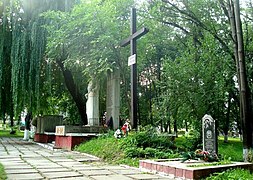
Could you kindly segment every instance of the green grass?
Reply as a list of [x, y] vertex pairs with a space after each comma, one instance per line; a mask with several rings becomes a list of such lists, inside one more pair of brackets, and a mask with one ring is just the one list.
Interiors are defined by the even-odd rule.
[[168, 146], [172, 146], [173, 145], [168, 138], [162, 138], [157, 136], [149, 137], [152, 133], [150, 134], [145, 132], [137, 133], [130, 133], [128, 137], [124, 138], [118, 139], [111, 135], [105, 135], [96, 139], [86, 142], [76, 147], [75, 150], [82, 152], [89, 153], [101, 158], [105, 161], [109, 163], [118, 164], [126, 164], [132, 166], [139, 167], [139, 159], [150, 158], [156, 159], [159, 158], [169, 158], [178, 157], [179, 155], [178, 153], [174, 153]]
[[218, 141], [218, 153], [222, 155], [223, 157], [226, 156], [226, 158], [232, 157], [231, 158], [231, 160], [234, 161], [243, 161], [243, 148], [242, 143], [239, 138], [229, 138], [227, 143], [225, 143], [223, 142], [223, 138], [219, 138]]
[[82, 152], [88, 153], [94, 155], [103, 159], [104, 161], [112, 163], [119, 163], [122, 159], [123, 161], [123, 152], [119, 145], [119, 140], [113, 137], [100, 137], [96, 139], [93, 139], [76, 147], [75, 150]]
[[125, 157], [124, 152], [120, 145], [123, 139], [117, 139], [113, 137], [106, 137], [108, 138], [103, 137], [99, 137], [99, 138], [91, 140], [76, 147], [75, 150], [80, 151], [78, 152], [83, 152], [94, 155], [102, 159], [106, 162], [112, 164], [126, 164], [130, 166], [138, 167], [139, 165], [139, 158], [129, 158]]
[[219, 173], [215, 173], [209, 177], [206, 178], [206, 180], [249, 180], [253, 179], [253, 175], [251, 174], [249, 170], [247, 170], [236, 168], [238, 169], [230, 169], [226, 171]]
[[0, 130], [0, 137], [23, 137], [24, 135], [23, 136], [24, 133], [20, 131], [17, 130], [15, 134], [10, 134], [10, 130]]
[[4, 170], [4, 168], [2, 164], [0, 164], [0, 180], [4, 180], [7, 179], [6, 174]]
[[[242, 143], [239, 138], [229, 138], [227, 143], [224, 143], [223, 138], [224, 137], [219, 137], [218, 140], [218, 153], [223, 156], [222, 157], [227, 159], [227, 158], [231, 157], [231, 161], [243, 161], [243, 148]], [[192, 142], [190, 139], [183, 136], [179, 136], [181, 137], [176, 138], [175, 143], [176, 145], [179, 149], [180, 150], [184, 151], [191, 148], [191, 144]], [[202, 146], [199, 148], [202, 149]]]

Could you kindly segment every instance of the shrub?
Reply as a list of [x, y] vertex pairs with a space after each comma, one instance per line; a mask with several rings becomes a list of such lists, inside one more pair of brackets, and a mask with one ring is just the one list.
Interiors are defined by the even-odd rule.
[[167, 137], [165, 136], [159, 136], [156, 132], [155, 128], [148, 126], [147, 128], [143, 128], [142, 130], [143, 131], [130, 133], [128, 137], [121, 143], [122, 147], [129, 146], [141, 147], [144, 149], [148, 147], [150, 147], [163, 150], [166, 149], [175, 149], [174, 143]]
[[168, 157], [175, 153], [173, 153], [173, 149], [175, 149], [174, 143], [168, 137], [164, 136], [159, 136], [156, 132], [155, 128], [151, 127], [152, 126], [148, 126], [141, 129], [143, 131], [135, 132], [131, 132], [127, 137], [120, 140], [120, 145], [124, 152], [125, 156], [125, 157], [132, 158], [170, 158]]

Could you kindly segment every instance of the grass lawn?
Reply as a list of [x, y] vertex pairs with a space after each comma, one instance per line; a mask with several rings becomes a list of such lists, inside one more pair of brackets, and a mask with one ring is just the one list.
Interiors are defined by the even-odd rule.
[[123, 149], [120, 148], [120, 139], [117, 139], [113, 137], [109, 137], [107, 138], [101, 138], [93, 139], [76, 147], [75, 150], [82, 152], [88, 153], [96, 156], [101, 158], [106, 162], [110, 163], [111, 164], [126, 164], [132, 166], [136, 166], [136, 168], [139, 164], [139, 159], [125, 158], [124, 155]]
[[224, 143], [223, 138], [224, 137], [219, 137], [218, 140], [218, 153], [224, 156], [226, 156], [225, 158], [231, 157], [231, 160], [234, 161], [243, 161], [243, 147], [242, 143], [239, 138], [230, 138], [228, 139], [228, 143]]
[[10, 134], [10, 130], [0, 130], [0, 137], [23, 137], [24, 135], [22, 134], [25, 134], [21, 131], [19, 131], [17, 130], [15, 134]]
[[4, 180], [7, 179], [4, 169], [5, 168], [1, 165], [3, 164], [0, 164], [0, 180]]
[[[124, 149], [121, 149], [120, 145], [123, 140], [124, 142], [124, 139], [116, 139], [113, 137], [110, 137], [106, 138], [102, 138], [94, 139], [78, 146], [76, 148], [77, 151], [89, 153], [99, 157], [111, 163], [121, 163], [125, 162], [129, 165], [131, 165], [138, 166], [138, 158], [136, 159], [131, 160], [131, 158], [128, 159], [124, 154]], [[220, 137], [218, 141], [218, 148], [219, 154], [221, 154], [223, 158], [227, 159], [230, 158], [232, 162], [233, 161], [243, 161], [242, 148], [242, 143], [239, 138], [229, 138], [229, 139], [228, 143], [224, 143], [222, 138]], [[182, 144], [191, 146], [190, 145], [188, 140], [183, 137], [178, 137], [175, 142], [176, 146], [178, 147], [182, 147]]]

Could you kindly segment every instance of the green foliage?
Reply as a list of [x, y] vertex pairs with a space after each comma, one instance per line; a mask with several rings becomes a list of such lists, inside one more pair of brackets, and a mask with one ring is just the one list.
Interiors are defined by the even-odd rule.
[[[239, 161], [243, 161], [242, 148], [243, 150], [242, 143], [239, 138], [229, 138], [229, 139], [228, 143], [224, 143], [222, 139], [220, 137], [218, 140], [218, 151], [219, 157], [220, 159], [226, 161], [224, 160]], [[186, 152], [193, 151], [197, 150], [191, 147], [194, 147], [191, 145], [195, 143], [193, 142], [197, 142], [199, 143], [199, 140], [196, 141], [195, 137], [191, 136], [186, 137], [184, 136], [175, 139], [175, 145], [180, 152]], [[202, 148], [202, 146], [200, 143], [197, 149], [200, 148]], [[201, 138], [200, 141], [201, 143]]]
[[196, 149], [200, 149], [202, 146], [202, 141], [201, 137], [200, 132], [195, 130], [191, 130], [189, 134], [189, 136], [181, 136], [180, 138], [176, 138], [176, 140], [175, 140], [177, 148], [181, 150], [182, 151], [195, 151]]
[[125, 162], [129, 165], [137, 165], [140, 158], [172, 158], [180, 156], [172, 150], [175, 148], [172, 142], [167, 138], [157, 136], [153, 134], [146, 129], [145, 131], [137, 132], [130, 133], [126, 138], [115, 139], [110, 132], [96, 139], [91, 140], [76, 147], [76, 150], [83, 152], [90, 153], [112, 163], [121, 163]]
[[4, 168], [2, 164], [0, 164], [0, 180], [6, 180], [7, 178], [6, 174], [4, 170]]
[[237, 168], [238, 169], [230, 169], [220, 173], [214, 173], [214, 175], [210, 175], [212, 176], [206, 178], [206, 180], [222, 180], [226, 179], [233, 180], [246, 180], [253, 179], [253, 175], [251, 174], [249, 170], [245, 170]]
[[174, 145], [170, 138], [166, 136], [161, 136], [158, 134], [156, 132], [155, 128], [151, 126], [145, 126], [141, 131], [137, 132], [130, 133], [128, 137], [127, 137], [125, 141], [122, 141], [122, 147], [128, 146], [129, 145], [145, 149], [149, 147], [149, 148], [153, 148], [162, 150], [169, 149], [175, 149]]

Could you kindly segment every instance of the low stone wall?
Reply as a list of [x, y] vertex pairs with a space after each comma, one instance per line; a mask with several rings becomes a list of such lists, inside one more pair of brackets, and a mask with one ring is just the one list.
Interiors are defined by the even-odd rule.
[[[241, 168], [248, 169], [253, 172], [253, 164], [251, 163], [237, 162], [232, 162], [231, 164], [223, 165], [204, 166], [198, 167], [189, 167], [189, 165], [195, 165], [204, 162], [193, 162], [191, 161], [182, 163], [180, 159], [166, 159], [168, 160], [162, 159], [164, 160], [140, 160], [140, 162], [139, 166], [142, 171], [162, 174], [168, 176], [172, 178], [177, 178], [190, 180], [197, 179], [202, 179], [208, 176], [213, 173], [217, 172], [221, 172], [228, 169], [233, 168]], [[206, 164], [208, 164], [207, 161]]]

